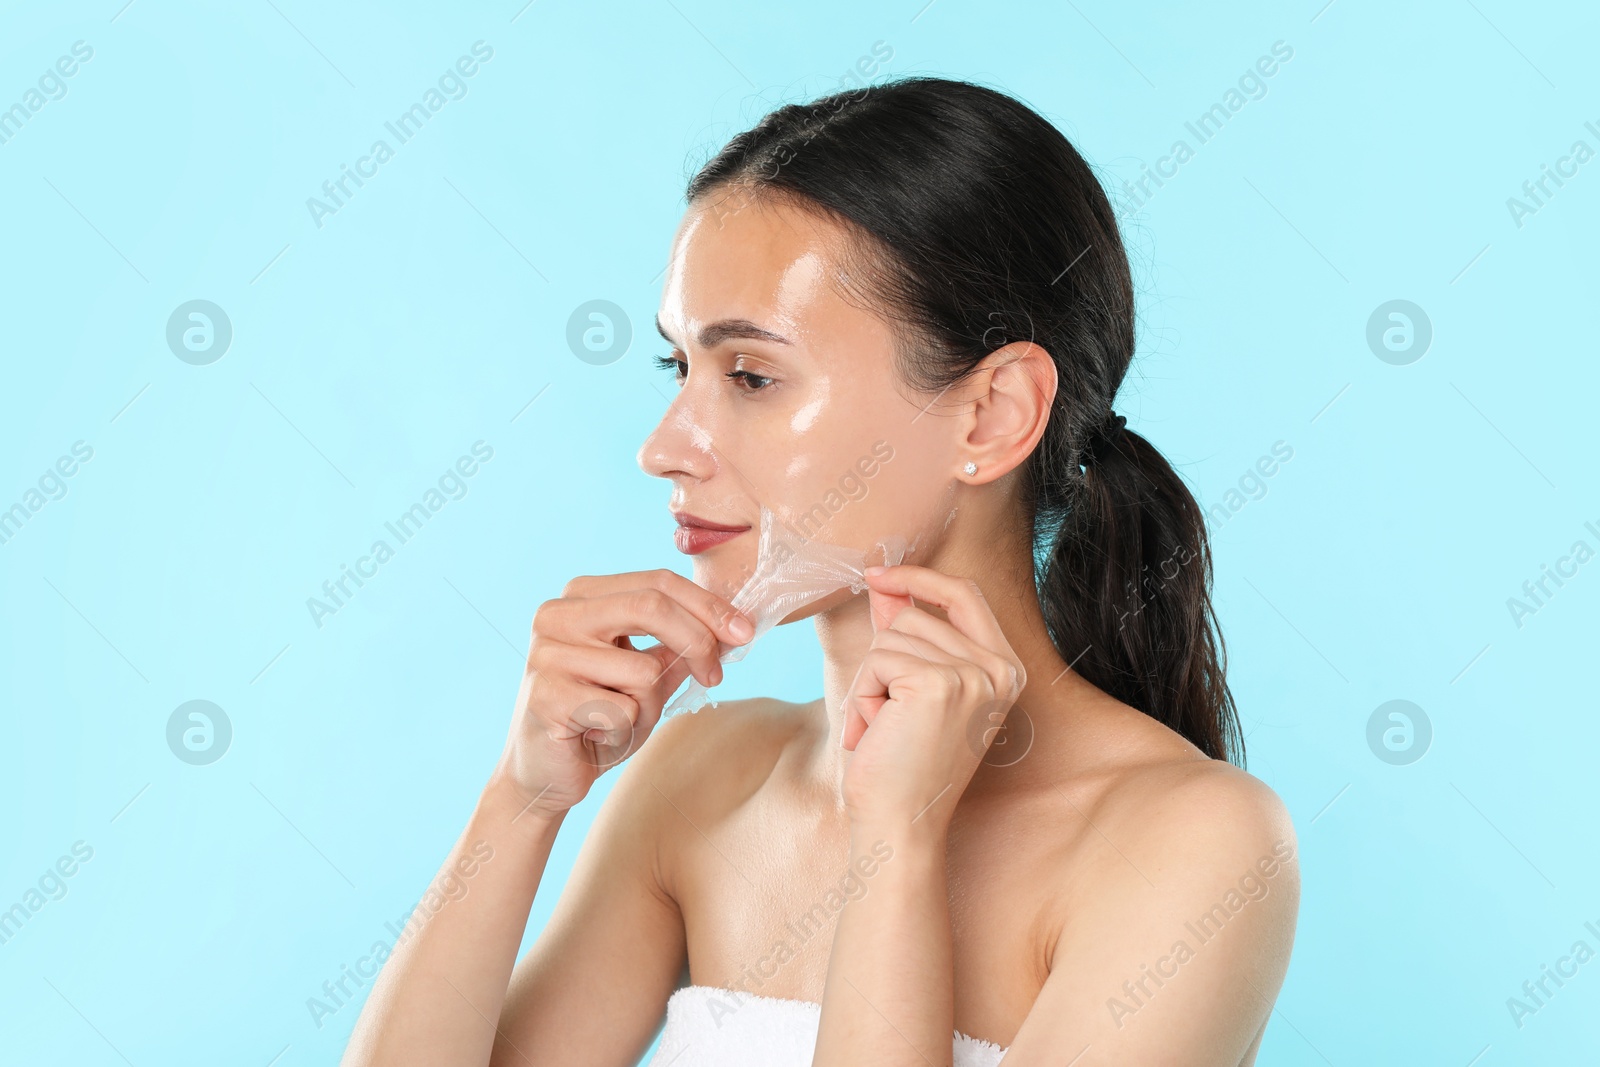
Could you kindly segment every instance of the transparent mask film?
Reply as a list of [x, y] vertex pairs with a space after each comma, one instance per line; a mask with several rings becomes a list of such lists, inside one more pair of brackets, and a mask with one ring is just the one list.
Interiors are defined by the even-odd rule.
[[[942, 531], [954, 519], [957, 509], [954, 500], [959, 481], [952, 477], [941, 505], [930, 513], [941, 517], [920, 529], [882, 529], [859, 544], [839, 544], [828, 541], [826, 527], [808, 537], [802, 516], [814, 513], [819, 504], [811, 501], [800, 507], [781, 503], [776, 509], [760, 499], [757, 558], [741, 586], [730, 597], [725, 589], [709, 590], [723, 596], [755, 624], [752, 639], [738, 646], [722, 645], [719, 661], [725, 665], [742, 659], [764, 635], [794, 613], [846, 587], [858, 595], [867, 590], [865, 568], [875, 565], [891, 566], [914, 561], [919, 548], [925, 549], [935, 530]], [[671, 425], [720, 468], [743, 480], [716, 445], [711, 421], [680, 393], [666, 416]], [[686, 687], [663, 709], [662, 718], [711, 704], [707, 688], [690, 676]], [[877, 477], [893, 477], [895, 472], [885, 465]]]

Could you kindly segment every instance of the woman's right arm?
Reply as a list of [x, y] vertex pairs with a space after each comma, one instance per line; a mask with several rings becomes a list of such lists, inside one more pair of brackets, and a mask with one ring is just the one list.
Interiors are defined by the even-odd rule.
[[[536, 614], [530, 654], [505, 751], [437, 878], [380, 972], [346, 1049], [342, 1067], [543, 1062], [625, 1064], [643, 1048], [659, 1019], [660, 1006], [682, 967], [682, 921], [656, 879], [654, 817], [660, 810], [657, 782], [673, 763], [659, 744], [642, 750], [667, 698], [690, 673], [709, 687], [721, 680], [720, 648], [749, 639], [733, 629], [740, 617], [728, 602], [670, 571], [663, 570], [576, 580]], [[520, 970], [508, 1018], [501, 1020], [517, 952], [548, 856], [567, 810], [581, 800], [600, 773], [626, 758], [630, 764], [600, 811], [545, 933]], [[637, 650], [628, 637], [647, 635], [661, 644]]]

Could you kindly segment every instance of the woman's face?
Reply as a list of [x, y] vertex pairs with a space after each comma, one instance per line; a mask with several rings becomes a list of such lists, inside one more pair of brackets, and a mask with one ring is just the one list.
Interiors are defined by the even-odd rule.
[[[658, 321], [678, 364], [661, 372], [678, 394], [638, 455], [644, 471], [673, 481], [669, 509], [681, 519], [744, 528], [725, 540], [679, 526], [677, 546], [694, 554], [696, 583], [730, 598], [755, 569], [762, 506], [808, 539], [871, 553], [880, 538], [921, 539], [909, 560], [925, 558], [951, 514], [960, 456], [955, 421], [946, 417], [953, 397], [914, 393], [896, 374], [891, 328], [879, 315], [848, 302], [841, 287], [843, 233], [837, 225], [785, 203], [753, 199], [743, 191], [712, 192], [688, 210], [674, 240]], [[845, 598], [843, 592], [810, 608], [810, 615]]]

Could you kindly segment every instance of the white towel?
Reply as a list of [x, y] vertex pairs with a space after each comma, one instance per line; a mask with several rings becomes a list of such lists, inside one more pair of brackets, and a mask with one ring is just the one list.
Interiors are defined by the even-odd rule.
[[[815, 1002], [758, 996], [711, 986], [690, 985], [676, 990], [668, 1000], [666, 1022], [655, 1054], [647, 1067], [811, 1067], [818, 1033], [821, 1006]], [[955, 1031], [953, 1035], [953, 1067], [996, 1067], [1006, 1049]]]

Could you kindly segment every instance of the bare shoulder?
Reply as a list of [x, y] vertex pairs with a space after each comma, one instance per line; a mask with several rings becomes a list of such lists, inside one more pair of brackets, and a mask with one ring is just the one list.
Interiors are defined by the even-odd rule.
[[1297, 838], [1286, 805], [1272, 788], [1250, 773], [1227, 762], [1203, 757], [1155, 762], [1129, 771], [1107, 791], [1105, 819], [1130, 857], [1141, 856], [1143, 873], [1157, 885], [1174, 881], [1231, 881], [1258, 865], [1278, 868], [1283, 877], [1276, 885], [1297, 884]]
[[816, 726], [806, 715], [806, 706], [764, 697], [707, 704], [697, 711], [680, 713], [658, 723], [640, 750], [628, 762], [638, 764], [636, 774], [648, 778], [669, 802], [681, 806], [685, 814], [714, 816], [752, 794], [801, 747], [793, 744]]
[[1220, 759], [1201, 759], [1153, 765], [1129, 776], [1121, 787], [1128, 802], [1140, 805], [1150, 814], [1142, 830], [1163, 843], [1198, 836], [1214, 846], [1229, 840], [1251, 845], [1283, 838], [1293, 843], [1295, 833], [1286, 807], [1273, 788], [1246, 771]]
[[1048, 977], [1015, 1042], [1016, 1050], [1093, 1040], [1104, 1062], [1251, 1063], [1292, 954], [1300, 894], [1298, 848], [1293, 823], [1282, 800], [1268, 784], [1226, 761], [1213, 760], [1160, 724], [1103, 708], [1096, 729], [1081, 735], [1072, 772], [1056, 785], [1078, 817], [1040, 883], [1047, 898], [1043, 956]]
[[1295, 832], [1285, 804], [1271, 787], [1250, 773], [1223, 760], [1209, 758], [1183, 736], [1135, 709], [1108, 698], [1098, 703], [1082, 731], [1069, 738], [1073, 751], [1067, 776], [1059, 784], [1086, 818], [1123, 848], [1145, 854], [1158, 870], [1193, 863], [1198, 856], [1213, 856], [1211, 863], [1233, 863], [1243, 855], [1272, 854], [1276, 845], [1295, 851]]
[[596, 827], [615, 827], [618, 834], [659, 843], [685, 816], [698, 822], [715, 814], [716, 809], [741, 790], [765, 751], [773, 749], [786, 706], [780, 702], [759, 699], [721, 702], [658, 721], [620, 766], [610, 770], [617, 778], [596, 819]]
[[752, 745], [762, 752], [772, 745], [787, 742], [800, 723], [806, 706], [788, 703], [770, 698], [759, 697], [706, 704], [696, 711], [679, 713], [658, 723], [638, 755], [643, 756], [652, 748], [657, 750], [656, 760], [668, 760], [691, 772], [723, 756], [730, 750], [742, 750]]
[[1045, 883], [1059, 887], [1052, 909], [1065, 925], [1092, 917], [1106, 908], [1207, 906], [1244, 884], [1245, 892], [1270, 896], [1272, 903], [1251, 906], [1267, 942], [1291, 940], [1299, 902], [1298, 843], [1286, 804], [1267, 783], [1229, 762], [1210, 758], [1175, 732], [1123, 704], [1099, 716], [1097, 729], [1076, 739], [1081, 746], [1071, 773], [1057, 785], [1077, 818], [1062, 823], [1062, 845], [1053, 852]]

